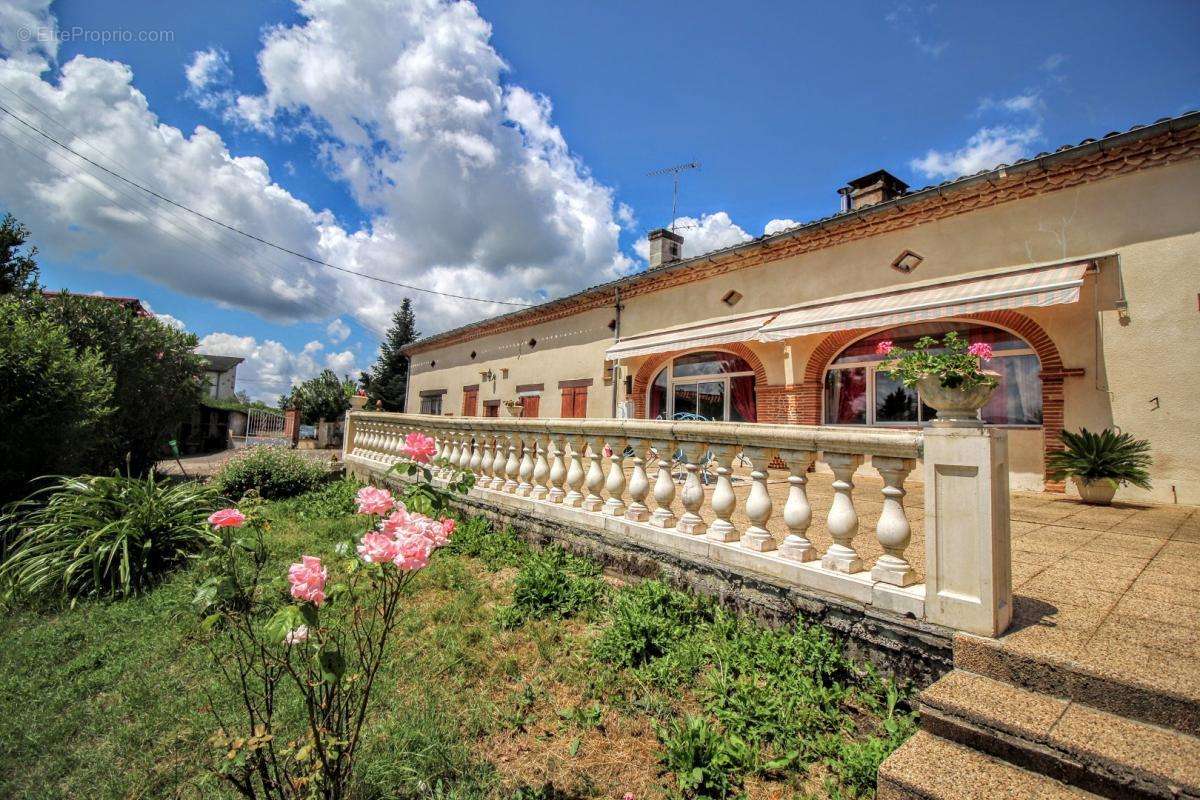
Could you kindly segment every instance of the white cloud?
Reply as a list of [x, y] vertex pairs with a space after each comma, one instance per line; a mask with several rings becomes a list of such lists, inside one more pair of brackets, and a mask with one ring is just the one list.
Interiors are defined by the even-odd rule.
[[773, 219], [767, 223], [764, 229], [764, 235], [772, 235], [794, 227], [802, 223], [789, 219]]
[[[258, 59], [264, 93], [222, 101], [221, 114], [267, 133], [313, 137], [328, 169], [347, 186], [370, 221], [359, 229], [346, 228], [328, 211], [310, 207], [279, 184], [262, 158], [232, 153], [220, 135], [202, 125], [187, 133], [160, 121], [124, 63], [80, 56], [57, 68], [46, 49], [0, 60], [0, 82], [67, 126], [63, 134], [87, 155], [204, 213], [296, 250], [347, 268], [451, 293], [533, 303], [624, 274], [635, 264], [619, 250], [619, 230], [633, 220], [572, 152], [552, 119], [551, 100], [523, 87], [500, 82], [506, 65], [490, 44], [490, 27], [470, 3], [382, 0], [347, 3], [306, 0], [297, 4], [301, 23], [268, 29]], [[155, 202], [61, 152], [11, 120], [0, 121], [0, 163], [7, 165], [5, 203], [34, 229], [34, 237], [49, 256], [142, 275], [182, 292], [285, 321], [347, 315], [381, 334], [403, 295], [412, 295], [422, 331], [432, 333], [512, 308], [433, 297], [340, 274], [278, 253]], [[225, 92], [227, 64], [219, 51], [205, 50], [187, 64], [189, 84], [208, 93]], [[50, 19], [42, 2], [27, 12]], [[53, 125], [29, 110], [30, 123]]]
[[1060, 53], [1053, 53], [1046, 57], [1039, 67], [1044, 71], [1053, 73], [1057, 71], [1066, 61], [1068, 57], [1064, 54]]
[[[181, 320], [168, 313], [161, 313], [154, 311], [149, 302], [142, 300], [141, 304], [146, 311], [154, 316], [161, 322], [180, 331], [186, 330], [186, 324]], [[89, 294], [97, 296], [104, 296], [104, 293], [100, 291], [94, 291]]]
[[221, 49], [211, 47], [205, 50], [196, 51], [190, 64], [185, 67], [185, 76], [189, 86], [188, 93], [201, 107], [211, 111], [215, 111], [231, 102], [234, 96], [227, 85], [232, 76], [228, 53]]
[[336, 318], [329, 323], [326, 329], [327, 335], [332, 343], [336, 344], [341, 342], [349, 337], [351, 330], [347, 324], [340, 318]]
[[326, 368], [332, 369], [340, 378], [347, 375], [356, 379], [360, 370], [355, 364], [355, 356], [350, 350], [330, 353], [324, 351], [324, 346], [318, 341], [309, 342], [298, 352], [293, 352], [278, 341], [267, 339], [260, 341], [251, 336], [241, 336], [224, 332], [215, 332], [200, 339], [197, 352], [213, 355], [237, 356], [246, 359], [238, 368], [237, 382], [239, 390], [247, 392], [252, 399], [273, 403], [293, 385], [316, 375]]
[[957, 177], [993, 168], [1002, 163], [1010, 164], [1030, 154], [1030, 145], [1041, 138], [1040, 125], [1035, 123], [1024, 127], [1002, 126], [982, 128], [970, 137], [965, 146], [953, 151], [942, 151], [931, 149], [922, 157], [910, 161], [911, 168], [932, 179]]
[[931, 32], [936, 4], [925, 4], [915, 8], [910, 3], [904, 2], [898, 4], [885, 16], [885, 20], [897, 31], [907, 37], [911, 44], [924, 54], [936, 59], [942, 54], [949, 45], [949, 41], [939, 38]]
[[[674, 229], [677, 234], [683, 237], [682, 258], [690, 258], [751, 240], [753, 237], [732, 221], [727, 212], [719, 211], [709, 214], [703, 214], [698, 218], [683, 216], [675, 218]], [[644, 260], [648, 260], [649, 250], [648, 241], [644, 237], [635, 244], [636, 253]]]
[[1040, 90], [1030, 89], [1009, 97], [996, 100], [992, 98], [986, 98], [981, 101], [979, 107], [980, 113], [992, 110], [998, 110], [1010, 113], [1039, 113], [1044, 106]]
[[51, 0], [8, 0], [0, 6], [0, 52], [16, 60], [38, 58], [39, 54], [51, 59], [57, 56], [58, 39], [50, 35], [54, 28], [54, 20], [49, 11]]

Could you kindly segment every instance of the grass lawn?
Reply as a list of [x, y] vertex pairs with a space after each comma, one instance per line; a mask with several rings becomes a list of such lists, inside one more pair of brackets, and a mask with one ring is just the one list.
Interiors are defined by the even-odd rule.
[[[767, 631], [689, 595], [653, 582], [627, 586], [604, 576], [589, 562], [554, 551], [533, 554], [515, 535], [471, 521], [413, 584], [406, 619], [376, 694], [368, 745], [358, 765], [363, 798], [485, 798], [532, 800], [638, 797], [721, 796], [713, 786], [731, 778], [750, 798], [869, 797], [878, 763], [911, 731], [912, 719], [896, 709], [902, 693], [843, 658], [837, 644], [819, 629]], [[9, 609], [0, 619], [0, 798], [201, 798], [234, 796], [210, 771], [220, 754], [207, 742], [215, 727], [205, 708], [209, 701], [231, 710], [234, 699], [215, 680], [192, 599], [196, 576], [183, 570], [138, 598], [55, 610]], [[362, 528], [340, 500], [327, 493], [271, 505], [271, 548], [281, 571], [302, 552], [334, 559], [333, 545]], [[709, 786], [706, 795], [687, 789], [689, 779]]]

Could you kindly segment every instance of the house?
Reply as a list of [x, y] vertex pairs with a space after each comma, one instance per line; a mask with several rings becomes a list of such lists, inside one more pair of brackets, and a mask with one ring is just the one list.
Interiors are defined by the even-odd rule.
[[233, 399], [236, 394], [236, 367], [246, 359], [234, 356], [212, 355], [198, 353], [201, 359], [205, 362], [206, 396], [214, 400], [226, 400]]
[[982, 414], [985, 423], [1007, 429], [1010, 482], [1015, 489], [1065, 490], [1046, 475], [1046, 453], [1059, 448], [1062, 429], [1116, 427], [1152, 442], [1152, 492], [1125, 488], [1119, 497], [1200, 503], [1200, 423], [1196, 413], [1200, 372], [1200, 111], [1069, 145], [1035, 157], [916, 190], [885, 170], [875, 170], [837, 189], [839, 212], [717, 252], [682, 259], [680, 232], [650, 231], [648, 270], [555, 300], [430, 336], [404, 348], [412, 360], [408, 412], [447, 415], [678, 418], [692, 415], [718, 420], [860, 427], [919, 427], [932, 417], [917, 395], [878, 370], [877, 342], [911, 343], [920, 336], [955, 331], [992, 344], [1001, 384]]
[[180, 450], [186, 454], [219, 451], [231, 447], [235, 437], [245, 437], [249, 413], [236, 394], [236, 367], [245, 360], [240, 357], [197, 353], [205, 364], [205, 377], [206, 383], [203, 396], [191, 419], [182, 426], [179, 434]]
[[111, 296], [100, 294], [86, 294], [62, 290], [64, 291], [43, 291], [42, 295], [47, 298], [62, 297], [79, 297], [97, 299], [118, 304], [133, 312], [137, 317], [147, 318], [155, 316], [143, 304], [140, 299], [132, 297]]

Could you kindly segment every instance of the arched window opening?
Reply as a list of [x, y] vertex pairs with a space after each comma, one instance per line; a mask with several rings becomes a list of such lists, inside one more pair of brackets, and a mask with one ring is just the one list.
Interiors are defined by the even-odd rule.
[[995, 356], [985, 367], [999, 374], [999, 385], [981, 414], [984, 423], [1015, 426], [1042, 424], [1042, 391], [1038, 356], [1027, 342], [1003, 329], [967, 322], [929, 322], [909, 325], [881, 331], [852, 343], [831, 362], [825, 373], [824, 390], [824, 424], [855, 425], [919, 425], [934, 420], [936, 412], [921, 402], [918, 390], [905, 387], [877, 368], [883, 359], [875, 353], [879, 341], [890, 340], [897, 346], [909, 349], [922, 336], [942, 337], [946, 332], [955, 331], [971, 342], [983, 341], [992, 345]]
[[734, 354], [716, 351], [704, 351], [684, 355], [676, 358], [658, 372], [648, 388], [648, 418], [653, 419], [703, 419], [708, 420], [757, 422], [754, 370], [746, 360]]

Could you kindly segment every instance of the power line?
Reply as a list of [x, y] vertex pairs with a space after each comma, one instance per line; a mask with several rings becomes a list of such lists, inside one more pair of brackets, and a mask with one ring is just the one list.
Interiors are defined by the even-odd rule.
[[312, 263], [345, 273], [411, 290], [454, 299], [511, 306], [528, 307], [533, 304], [461, 295], [429, 289], [353, 270], [323, 261], [275, 243], [209, 216], [161, 194], [103, 165], [80, 153], [39, 128], [28, 122], [0, 103], [0, 111], [53, 144], [112, 176], [160, 200], [223, 228], [264, 245]]

